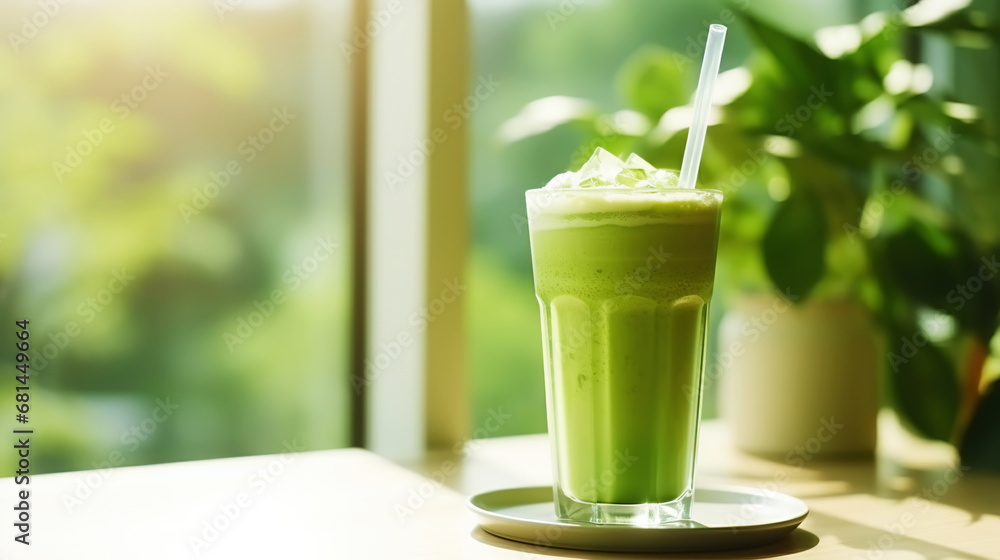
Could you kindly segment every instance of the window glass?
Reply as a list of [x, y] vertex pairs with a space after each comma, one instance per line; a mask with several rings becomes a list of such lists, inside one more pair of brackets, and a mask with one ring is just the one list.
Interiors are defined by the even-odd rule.
[[[349, 218], [347, 200], [347, 65], [338, 46], [348, 35], [347, 2], [259, 1], [230, 2], [97, 0], [84, 3], [3, 3], [0, 18], [8, 44], [0, 52], [0, 284], [0, 315], [5, 325], [28, 318], [31, 332], [31, 425], [44, 441], [31, 465], [41, 472], [279, 452], [290, 446], [309, 450], [348, 444], [347, 338]], [[2, 384], [0, 398], [11, 402], [12, 383]], [[3, 460], [3, 476], [10, 476], [14, 460]]]

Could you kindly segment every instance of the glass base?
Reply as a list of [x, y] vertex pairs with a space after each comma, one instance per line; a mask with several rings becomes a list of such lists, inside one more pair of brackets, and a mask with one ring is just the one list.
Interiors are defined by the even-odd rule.
[[643, 526], [655, 526], [669, 524], [690, 519], [693, 499], [693, 489], [688, 489], [679, 497], [672, 501], [660, 503], [620, 504], [590, 503], [578, 501], [566, 495], [557, 485], [554, 498], [557, 517], [567, 520], [587, 522], [597, 524], [609, 524]]

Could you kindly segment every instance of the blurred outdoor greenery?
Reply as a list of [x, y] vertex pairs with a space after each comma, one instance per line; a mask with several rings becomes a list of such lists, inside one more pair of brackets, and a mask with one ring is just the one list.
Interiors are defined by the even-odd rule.
[[[966, 298], [960, 290], [1000, 248], [1000, 192], [991, 180], [999, 170], [997, 76], [978, 69], [997, 67], [997, 13], [994, 4], [929, 1], [908, 12], [904, 6], [833, 2], [756, 4], [648, 4], [631, 12], [621, 3], [601, 3], [566, 15], [550, 7], [503, 42], [548, 53], [573, 40], [580, 53], [549, 64], [508, 54], [499, 61], [480, 54], [480, 73], [522, 65], [511, 76], [527, 76], [536, 95], [478, 134], [491, 134], [499, 147], [475, 165], [476, 250], [470, 281], [485, 294], [473, 300], [473, 355], [479, 400], [510, 407], [520, 421], [511, 430], [542, 431], [545, 420], [535, 410], [541, 400], [540, 358], [520, 353], [499, 332], [504, 327], [526, 339], [532, 299], [526, 232], [516, 216], [523, 211], [523, 193], [568, 167], [577, 167], [597, 145], [619, 154], [635, 151], [659, 167], [679, 167], [689, 117], [684, 111], [701, 61], [698, 32], [714, 21], [731, 26], [716, 101], [720, 111], [710, 131], [699, 182], [726, 192], [713, 320], [744, 294], [781, 288], [799, 297], [848, 298], [866, 303], [882, 325], [890, 351], [917, 334], [933, 342], [900, 363], [889, 352], [885, 395], [910, 428], [926, 437], [962, 443], [963, 457], [970, 463], [1000, 467], [997, 453], [997, 359], [989, 357], [1000, 305], [1000, 275], [970, 285], [974, 294]], [[500, 299], [505, 305], [503, 326], [476, 306]], [[630, 28], [629, 38], [612, 43], [600, 39], [605, 28]], [[708, 393], [705, 413], [715, 415], [714, 395]], [[501, 286], [517, 287], [518, 293], [503, 298]], [[578, 73], [577, 80], [559, 80], [563, 71]], [[516, 316], [526, 318], [523, 328], [512, 327]], [[517, 389], [502, 390], [517, 375]], [[523, 301], [522, 313], [509, 307]], [[652, 21], [661, 27], [645, 34]], [[797, 13], [807, 3], [811, 14]], [[545, 68], [532, 77], [532, 66]]]
[[[314, 126], [329, 126], [315, 106], [314, 54], [317, 21], [302, 2], [285, 3], [278, 9], [258, 9], [249, 4], [220, 18], [208, 3], [103, 1], [66, 5], [39, 30], [23, 32], [25, 19], [41, 8], [30, 2], [0, 5], [0, 27], [28, 38], [24, 43], [0, 49], [0, 279], [0, 316], [12, 346], [15, 319], [30, 320], [30, 426], [44, 444], [32, 447], [32, 473], [278, 452], [287, 444], [310, 450], [347, 444], [347, 253], [349, 244], [343, 157], [328, 145], [315, 146]], [[0, 477], [14, 474], [10, 445], [0, 451]], [[1, 384], [0, 402], [13, 403], [14, 383]], [[321, 239], [340, 245], [330, 256], [319, 260]], [[274, 112], [286, 111], [283, 130], [269, 129]], [[323, 104], [346, 104], [345, 96], [325, 96]]]

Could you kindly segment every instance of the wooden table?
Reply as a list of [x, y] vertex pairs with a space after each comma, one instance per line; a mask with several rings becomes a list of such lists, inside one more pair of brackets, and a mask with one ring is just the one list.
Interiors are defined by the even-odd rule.
[[[618, 555], [533, 547], [496, 538], [478, 529], [463, 503], [469, 493], [504, 487], [550, 484], [551, 474], [546, 436], [521, 436], [468, 442], [462, 453], [435, 453], [418, 467], [427, 477], [362, 450], [350, 449], [228, 459], [37, 476], [31, 478], [31, 546], [14, 543], [12, 503], [17, 489], [12, 478], [0, 480], [2, 501], [0, 560], [20, 559], [297, 558], [391, 559], [402, 558], [450, 559], [455, 558], [498, 559], [554, 556], [571, 558], [672, 557], [668, 556]], [[825, 463], [813, 460], [802, 466], [743, 455], [730, 448], [723, 425], [711, 421], [703, 428], [698, 484], [721, 483], [771, 487], [806, 499], [812, 511], [801, 527], [781, 544], [730, 553], [683, 555], [701, 558], [758, 558], [785, 555], [807, 558], [891, 560], [952, 558], [959, 559], [1000, 558], [1000, 477], [963, 473], [903, 471], [864, 461]], [[927, 488], [926, 498], [913, 497]]]

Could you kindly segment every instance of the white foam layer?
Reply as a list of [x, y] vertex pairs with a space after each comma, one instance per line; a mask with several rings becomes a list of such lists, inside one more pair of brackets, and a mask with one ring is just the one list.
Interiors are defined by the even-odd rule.
[[683, 189], [640, 190], [628, 188], [610, 188], [606, 189], [538, 189], [527, 192], [528, 217], [533, 229], [547, 229], [571, 227], [593, 227], [605, 225], [633, 226], [664, 223], [681, 224], [711, 223], [717, 220], [723, 196], [718, 191]]

